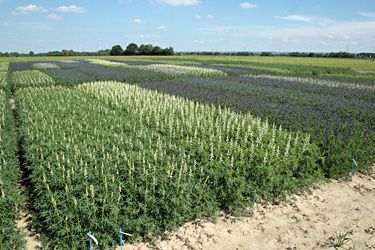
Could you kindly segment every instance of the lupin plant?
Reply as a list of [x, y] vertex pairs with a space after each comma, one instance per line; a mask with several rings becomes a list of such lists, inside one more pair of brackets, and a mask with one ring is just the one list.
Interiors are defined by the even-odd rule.
[[51, 77], [44, 73], [38, 70], [25, 70], [21, 71], [13, 71], [10, 76], [11, 78], [11, 82], [13, 85], [13, 89], [23, 88], [28, 87], [45, 86], [49, 86], [54, 85], [55, 82]]
[[7, 85], [7, 75], [8, 75], [7, 71], [0, 71], [0, 89], [1, 89], [5, 90]]
[[[290, 146], [294, 150], [293, 161], [283, 159], [289, 137], [296, 138], [293, 134], [276, 128], [253, 117], [234, 113], [228, 109], [201, 104], [148, 90], [132, 85], [113, 82], [82, 84], [73, 89], [61, 87], [33, 88], [16, 91], [16, 101], [21, 122], [20, 132], [23, 138], [25, 153], [30, 163], [31, 177], [35, 182], [35, 205], [42, 226], [55, 223], [45, 229], [50, 237], [43, 240], [57, 245], [81, 248], [85, 244], [83, 235], [88, 231], [95, 231], [103, 247], [110, 246], [116, 243], [116, 228], [125, 224], [137, 236], [148, 237], [159, 234], [170, 228], [202, 215], [213, 215], [221, 209], [240, 209], [253, 199], [251, 192], [255, 186], [265, 198], [301, 187], [314, 178], [319, 176], [319, 167], [316, 161], [318, 154], [317, 148], [308, 139], [293, 141]], [[271, 142], [277, 144], [280, 152], [276, 156], [276, 150], [263, 151]], [[38, 194], [41, 190], [45, 190], [48, 183], [50, 198]], [[315, 177], [302, 174], [314, 170]], [[295, 181], [295, 175], [303, 176], [301, 180]], [[297, 157], [304, 149], [303, 158]], [[291, 169], [291, 162], [298, 165]], [[271, 170], [277, 165], [279, 171]], [[206, 152], [207, 147], [213, 152]]]
[[8, 62], [0, 62], [0, 89], [1, 89], [5, 90], [7, 85], [7, 80], [9, 64]]
[[123, 67], [128, 65], [125, 63], [119, 62], [115, 62], [106, 60], [96, 59], [92, 59], [88, 60], [90, 63], [97, 64], [104, 66], [113, 67]]
[[9, 67], [9, 63], [7, 62], [0, 62], [0, 72], [7, 72]]
[[206, 68], [190, 66], [175, 65], [163, 64], [151, 64], [153, 65], [139, 66], [127, 66], [130, 67], [134, 67], [143, 70], [149, 70], [164, 73], [173, 76], [179, 76], [183, 75], [188, 76], [207, 77], [218, 76], [224, 76], [228, 75], [224, 71], [215, 69]]
[[337, 81], [303, 77], [289, 77], [258, 75], [243, 75], [245, 76], [208, 79], [204, 78], [178, 78], [174, 80], [148, 82], [138, 83], [139, 86], [182, 97], [202, 103], [229, 108], [234, 111], [252, 115], [268, 121], [289, 131], [309, 133], [311, 141], [318, 145], [325, 158], [324, 171], [326, 176], [333, 177], [344, 174], [347, 170], [345, 166], [350, 163], [353, 155], [359, 156], [364, 166], [371, 163], [375, 160], [373, 152], [375, 137], [375, 124], [373, 119], [375, 111], [374, 84], [366, 83], [341, 83]]
[[9, 100], [4, 91], [0, 89], [0, 249], [23, 249], [25, 246], [25, 242], [23, 238], [25, 234], [21, 229], [16, 227], [16, 222], [20, 217], [20, 212], [23, 208], [23, 199], [17, 188], [18, 182], [20, 178], [19, 161], [16, 154], [17, 152], [17, 136], [14, 132], [15, 124]]

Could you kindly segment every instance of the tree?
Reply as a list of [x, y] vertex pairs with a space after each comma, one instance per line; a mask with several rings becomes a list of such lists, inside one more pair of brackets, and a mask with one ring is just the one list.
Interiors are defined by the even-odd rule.
[[20, 53], [16, 52], [11, 52], [10, 55], [10, 57], [19, 57], [20, 55]]
[[30, 57], [32, 57], [36, 54], [32, 51], [30, 51], [29, 54]]
[[275, 55], [271, 52], [263, 52], [259, 55], [262, 56], [272, 56]]
[[69, 51], [64, 49], [63, 49], [61, 53], [62, 56], [68, 56], [69, 55]]
[[154, 55], [162, 55], [162, 51], [163, 52], [161, 48], [158, 46], [156, 46], [152, 49], [151, 54]]
[[111, 51], [110, 54], [111, 55], [121, 55], [123, 54], [123, 50], [121, 46], [120, 45], [117, 45], [113, 46]]
[[68, 55], [69, 56], [74, 56], [75, 54], [76, 53], [72, 50], [69, 50]]
[[308, 57], [316, 57], [316, 54], [311, 52], [308, 54]]
[[139, 48], [138, 50], [140, 55], [150, 55], [153, 49], [153, 45], [149, 44], [146, 45], [142, 44]]
[[170, 46], [167, 50], [166, 56], [167, 55], [174, 55], [174, 49], [171, 47]]
[[124, 52], [125, 55], [136, 55], [138, 52], [138, 45], [134, 43], [130, 43], [126, 48], [126, 50]]

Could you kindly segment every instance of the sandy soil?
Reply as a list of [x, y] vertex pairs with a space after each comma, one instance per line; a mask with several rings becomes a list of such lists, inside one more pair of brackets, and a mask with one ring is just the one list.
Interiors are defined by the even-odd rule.
[[[375, 249], [375, 172], [371, 173], [356, 173], [352, 181], [333, 181], [327, 184], [323, 184], [319, 189], [313, 189], [307, 194], [298, 194], [287, 199], [287, 201], [279, 204], [268, 204], [259, 202], [255, 207], [253, 217], [251, 217], [251, 211], [246, 215], [240, 218], [222, 214], [218, 219], [216, 224], [202, 220], [197, 220], [186, 224], [178, 229], [178, 231], [158, 240], [153, 244], [141, 242], [134, 244], [125, 244], [123, 249], [130, 250], [140, 249], [181, 250], [188, 250], [203, 249], [208, 250], [283, 249], [335, 249], [334, 244], [338, 242], [337, 236], [341, 234], [347, 234], [347, 238], [352, 239], [342, 247], [336, 247], [336, 249], [352, 249], [353, 245], [357, 249]], [[39, 249], [35, 236], [32, 232], [28, 232], [28, 244], [27, 249]]]
[[39, 235], [36, 233], [30, 228], [31, 220], [31, 216], [21, 213], [20, 215], [20, 219], [21, 220], [17, 221], [17, 227], [19, 228], [23, 228], [26, 233], [26, 235], [25, 239], [27, 243], [26, 245], [26, 249], [28, 250], [41, 249], [41, 246], [39, 242], [38, 241]]

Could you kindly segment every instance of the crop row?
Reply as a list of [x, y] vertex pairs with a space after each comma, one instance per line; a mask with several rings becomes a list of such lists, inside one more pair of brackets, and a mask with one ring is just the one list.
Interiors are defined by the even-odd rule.
[[0, 62], [0, 72], [7, 71], [8, 71], [9, 63], [7, 62]]
[[0, 249], [20, 249], [24, 247], [23, 234], [21, 230], [16, 227], [16, 222], [19, 218], [19, 210], [23, 203], [19, 191], [16, 187], [20, 178], [19, 163], [16, 153], [17, 149], [17, 138], [14, 132], [14, 121], [10, 106], [9, 100], [7, 99], [4, 91], [0, 89]]
[[51, 77], [44, 73], [38, 70], [25, 70], [21, 71], [15, 71], [11, 72], [10, 79], [10, 81], [12, 85], [12, 89], [15, 89], [28, 87], [45, 86], [49, 86], [54, 85], [55, 82]]
[[32, 197], [40, 226], [49, 237], [43, 240], [63, 248], [85, 248], [85, 234], [90, 230], [101, 239], [102, 248], [114, 245], [118, 237], [118, 228], [122, 227], [136, 236], [150, 237], [202, 215], [210, 216], [221, 209], [240, 209], [252, 200], [255, 187], [263, 198], [278, 195], [301, 188], [322, 176], [318, 163], [319, 151], [316, 145], [310, 143], [308, 135], [289, 133], [253, 117], [234, 113], [228, 109], [201, 104], [127, 84], [112, 82], [101, 82], [80, 85], [75, 88], [54, 87], [22, 89], [16, 92], [16, 101], [21, 124], [20, 128], [27, 165], [31, 172], [30, 178], [33, 184]]
[[223, 71], [215, 69], [199, 67], [191, 66], [172, 65], [162, 64], [151, 64], [153, 65], [131, 66], [127, 66], [130, 67], [135, 67], [142, 70], [149, 70], [164, 73], [168, 75], [174, 76], [174, 77], [183, 75], [184, 76], [208, 77], [217, 76], [226, 76], [227, 74]]
[[123, 67], [128, 65], [125, 63], [119, 62], [115, 62], [106, 60], [96, 59], [90, 59], [89, 62], [94, 64], [98, 64], [103, 66], [114, 67]]
[[7, 84], [7, 71], [0, 71], [0, 89], [5, 89]]

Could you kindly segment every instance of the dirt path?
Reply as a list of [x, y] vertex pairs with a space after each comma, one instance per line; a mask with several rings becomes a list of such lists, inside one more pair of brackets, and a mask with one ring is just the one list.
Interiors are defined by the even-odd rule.
[[333, 181], [329, 184], [325, 184], [319, 189], [313, 190], [307, 195], [297, 195], [288, 199], [286, 203], [280, 205], [260, 204], [255, 208], [254, 216], [236, 218], [228, 216], [219, 217], [217, 224], [198, 220], [182, 226], [177, 233], [173, 233], [166, 239], [157, 241], [155, 245], [140, 243], [133, 245], [126, 244], [124, 249], [162, 249], [167, 250], [171, 249], [182, 250], [186, 249], [225, 250], [242, 249], [335, 249], [333, 245], [339, 241], [335, 236], [346, 234], [353, 241], [349, 241], [344, 246], [336, 249], [352, 249], [354, 243], [355, 249], [375, 249], [375, 174], [367, 174], [357, 173], [354, 177], [352, 182], [348, 181]]
[[20, 213], [20, 217], [21, 217], [19, 221], [17, 221], [17, 227], [19, 228], [23, 228], [26, 233], [26, 235], [25, 239], [27, 243], [26, 246], [26, 250], [42, 249], [40, 243], [38, 242], [38, 238], [39, 236], [31, 229], [30, 224], [30, 216], [23, 213]]
[[356, 70], [356, 72], [364, 74], [369, 73], [375, 73], [375, 71], [363, 70]]

